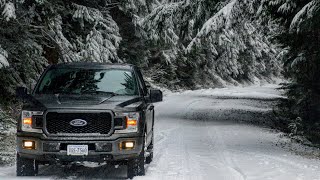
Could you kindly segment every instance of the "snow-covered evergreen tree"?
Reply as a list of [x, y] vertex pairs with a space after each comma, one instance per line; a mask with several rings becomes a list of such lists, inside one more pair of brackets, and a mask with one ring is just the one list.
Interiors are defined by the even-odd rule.
[[[5, 0], [0, 0], [0, 9], [1, 15], [0, 17], [1, 21], [10, 21], [8, 20], [16, 18], [15, 12], [15, 8], [13, 3], [9, 1]], [[0, 68], [4, 67], [9, 66], [8, 59], [7, 61], [8, 55], [7, 51], [2, 48], [0, 43]]]
[[0, 71], [0, 95], [1, 105], [5, 105], [15, 100], [14, 93], [17, 85], [24, 85], [29, 86], [35, 82], [39, 75], [39, 73], [43, 71], [46, 64], [46, 60], [42, 57], [43, 49], [39, 43], [40, 35], [37, 31], [37, 27], [33, 25], [28, 12], [16, 8], [16, 4], [12, 4], [16, 1], [2, 0], [0, 5], [2, 12], [0, 16], [0, 21], [1, 25], [0, 30], [0, 56], [2, 67], [3, 67]]
[[237, 80], [235, 81], [247, 80], [252, 81], [256, 79], [263, 79], [263, 77], [271, 77], [279, 72], [280, 66], [276, 59], [278, 52], [278, 48], [268, 40], [267, 36], [262, 32], [257, 21], [252, 21], [249, 16], [255, 16], [255, 11], [250, 8], [250, 1], [244, 1], [232, 0], [205, 23], [202, 28], [188, 46], [186, 51], [190, 52], [194, 49], [198, 51], [202, 51], [210, 62], [208, 64], [210, 69], [217, 75], [228, 81]]
[[298, 117], [302, 117], [305, 132], [314, 136], [316, 135], [319, 140], [320, 136], [319, 132], [320, 128], [319, 124], [320, 114], [320, 75], [320, 46], [319, 42], [320, 38], [320, 0], [304, 0], [306, 1], [294, 0], [289, 1], [283, 0], [272, 0], [264, 2], [261, 9], [265, 9], [267, 19], [269, 14], [281, 24], [283, 30], [278, 32], [277, 35], [279, 41], [287, 50], [284, 57], [284, 61], [285, 75], [291, 82], [284, 88], [288, 89], [287, 94], [289, 98], [285, 105], [289, 118], [294, 119]]
[[0, 0], [0, 11], [2, 16], [1, 19], [6, 19], [4, 20], [9, 21], [10, 19], [14, 19], [16, 18], [15, 7], [13, 1], [9, 0]]
[[0, 30], [0, 67], [8, 67], [0, 71], [0, 91], [2, 95], [0, 98], [2, 102], [12, 102], [14, 99], [15, 86], [22, 85], [29, 87], [38, 79], [39, 75], [49, 63], [81, 61], [112, 62], [122, 62], [118, 57], [117, 52], [121, 39], [118, 26], [113, 20], [109, 13], [108, 4], [103, 2], [74, 1], [65, 1], [61, 0], [53, 1], [31, 0], [14, 1], [8, 0], [0, 0], [0, 21], [1, 25]]
[[[191, 1], [185, 0], [178, 0], [176, 1], [162, 1], [153, 2], [158, 6], [152, 6], [151, 11], [147, 14], [135, 14], [137, 25], [144, 30], [140, 32], [142, 36], [149, 40], [150, 50], [152, 59], [156, 59], [161, 64], [167, 64], [162, 70], [172, 76], [177, 77], [170, 80], [180, 84], [184, 81], [193, 87], [199, 84], [204, 84], [211, 85], [230, 83], [237, 84], [246, 81], [254, 82], [258, 79], [269, 79], [275, 76], [279, 76], [281, 65], [277, 60], [279, 48], [269, 41], [270, 34], [265, 33], [266, 29], [272, 31], [271, 27], [260, 27], [259, 19], [257, 16], [261, 1], [257, 0], [253, 1], [242, 1], [238, 0], [224, 1], [200, 0]], [[157, 63], [151, 61], [150, 65], [158, 69]], [[192, 69], [189, 73], [183, 73], [183, 76], [179, 71], [186, 71]]]
[[[72, 28], [80, 28], [73, 32], [66, 32], [62, 27], [63, 21], [63, 17], [60, 15], [58, 15], [52, 19], [49, 25], [50, 30], [50, 34], [53, 34], [53, 37], [61, 52], [61, 57], [60, 61], [64, 62], [83, 61], [106, 62], [121, 62], [117, 55], [117, 51], [121, 38], [119, 33], [119, 29], [117, 25], [107, 11], [103, 14], [99, 9], [88, 7], [78, 4], [72, 3], [71, 12], [72, 18], [70, 22], [66, 22], [71, 26], [75, 23]], [[74, 32], [76, 34], [69, 35]], [[68, 36], [73, 38], [68, 39]], [[71, 29], [74, 31], [76, 29]]]

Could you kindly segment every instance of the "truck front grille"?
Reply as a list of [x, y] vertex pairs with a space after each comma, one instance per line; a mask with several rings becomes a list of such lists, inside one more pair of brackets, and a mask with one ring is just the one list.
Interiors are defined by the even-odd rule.
[[[106, 112], [98, 113], [68, 113], [52, 112], [48, 112], [46, 115], [46, 128], [49, 134], [57, 134], [61, 133], [66, 134], [66, 133], [75, 134], [80, 134], [84, 133], [89, 134], [97, 134], [95, 133], [102, 134], [109, 134], [110, 131], [112, 126], [112, 118], [111, 114]], [[78, 120], [84, 120], [87, 124], [84, 126], [73, 126], [70, 122], [77, 119]]]

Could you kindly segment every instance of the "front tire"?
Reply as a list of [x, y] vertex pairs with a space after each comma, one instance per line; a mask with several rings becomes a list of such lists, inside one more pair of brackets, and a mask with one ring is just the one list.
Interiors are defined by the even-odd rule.
[[16, 172], [17, 176], [36, 176], [38, 173], [38, 163], [33, 159], [28, 159], [20, 157], [17, 153], [16, 166]]
[[128, 178], [132, 179], [135, 176], [144, 176], [145, 174], [145, 166], [144, 168], [146, 158], [145, 157], [145, 138], [143, 138], [144, 140], [142, 150], [138, 157], [130, 160], [127, 163], [127, 174]]
[[153, 158], [153, 154], [154, 140], [154, 134], [152, 131], [152, 140], [150, 144], [147, 148], [147, 152], [149, 153], [149, 156], [146, 157], [146, 164], [150, 164], [152, 162]]

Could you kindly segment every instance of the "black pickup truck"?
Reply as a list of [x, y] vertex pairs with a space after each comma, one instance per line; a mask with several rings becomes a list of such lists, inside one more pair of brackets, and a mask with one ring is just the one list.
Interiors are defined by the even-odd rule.
[[19, 86], [16, 91], [17, 96], [22, 99], [24, 103], [21, 116], [18, 121], [17, 132], [17, 176], [37, 176], [39, 164], [66, 164], [81, 161], [119, 163], [128, 165], [127, 172], [129, 178], [144, 175], [145, 171], [144, 165], [151, 162], [153, 157], [154, 125], [154, 108], [153, 103], [162, 101], [162, 91], [147, 88], [139, 69], [133, 65], [123, 64], [77, 63], [51, 65], [45, 71], [40, 78], [32, 93], [28, 94], [27, 89]]

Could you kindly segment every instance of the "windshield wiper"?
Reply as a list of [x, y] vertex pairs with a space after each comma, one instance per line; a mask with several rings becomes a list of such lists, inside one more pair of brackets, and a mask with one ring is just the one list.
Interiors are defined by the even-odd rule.
[[101, 101], [98, 103], [101, 104], [115, 96], [119, 95], [121, 95], [113, 92], [98, 91], [97, 90], [97, 94], [106, 94], [111, 95], [109, 97], [105, 98]]

